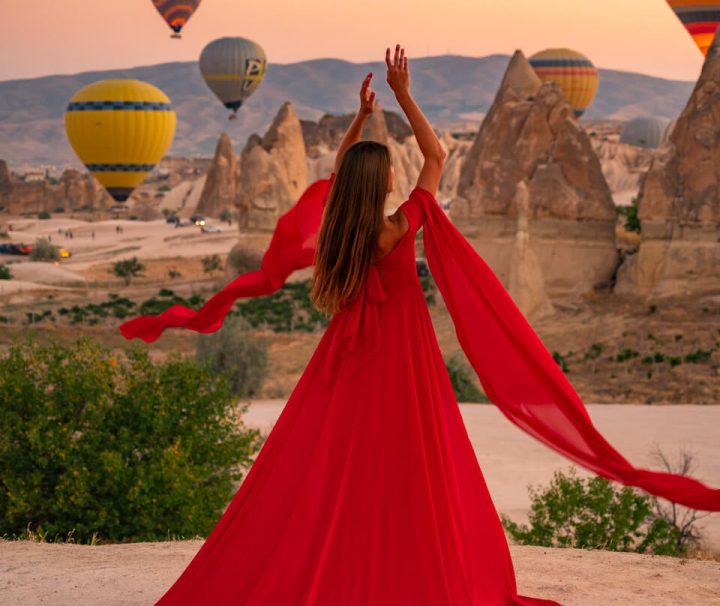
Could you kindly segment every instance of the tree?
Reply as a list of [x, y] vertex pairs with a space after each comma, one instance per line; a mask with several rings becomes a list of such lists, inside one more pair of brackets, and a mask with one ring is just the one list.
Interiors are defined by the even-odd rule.
[[56, 261], [60, 259], [59, 248], [51, 243], [50, 241], [44, 238], [38, 238], [30, 254], [31, 261]]
[[201, 258], [201, 262], [203, 267], [203, 272], [207, 274], [211, 274], [215, 271], [221, 270], [222, 266], [220, 256], [214, 253], [213, 255]]
[[125, 285], [129, 285], [132, 278], [138, 277], [142, 276], [141, 272], [145, 269], [144, 265], [138, 261], [137, 257], [133, 257], [133, 258], [120, 261], [114, 264], [113, 269], [113, 273], [124, 280]]
[[13, 279], [13, 276], [10, 267], [4, 264], [0, 264], [0, 280], [9, 280]]

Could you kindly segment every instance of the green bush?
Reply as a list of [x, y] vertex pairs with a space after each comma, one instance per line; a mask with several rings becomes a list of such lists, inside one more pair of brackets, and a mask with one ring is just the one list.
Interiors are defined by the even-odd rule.
[[48, 240], [44, 238], [38, 238], [35, 243], [30, 254], [30, 259], [33, 261], [56, 261], [60, 259], [59, 251], [59, 247], [55, 246]]
[[238, 396], [253, 396], [258, 394], [264, 380], [267, 366], [267, 345], [265, 341], [254, 337], [249, 323], [242, 318], [237, 316], [227, 318], [223, 325], [217, 332], [209, 334], [198, 334], [196, 338], [196, 354], [198, 362], [209, 365], [213, 373], [224, 373], [234, 393]]
[[51, 217], [50, 213], [46, 211], [42, 211], [38, 213], [38, 219], [41, 220], [49, 220]]
[[0, 536], [21, 536], [29, 530], [50, 538], [73, 536], [77, 541], [142, 541], [207, 535], [232, 496], [242, 475], [241, 465], [248, 466], [261, 441], [257, 431], [243, 427], [230, 384], [207, 368], [175, 355], [158, 364], [152, 362], [146, 348], [136, 347], [126, 354], [116, 356], [85, 337], [67, 348], [53, 341], [44, 346], [30, 339], [14, 343], [0, 359]]
[[301, 331], [310, 332], [326, 327], [329, 322], [329, 318], [314, 307], [310, 299], [310, 280], [288, 282], [275, 292], [267, 296], [248, 299], [237, 303], [231, 315], [240, 315], [251, 323], [253, 327], [266, 327], [278, 333], [283, 332]]
[[142, 275], [141, 272], [144, 271], [145, 267], [142, 263], [138, 261], [137, 257], [116, 262], [113, 267], [113, 273], [118, 277], [122, 278], [126, 285], [130, 284], [131, 279]]
[[489, 402], [487, 398], [476, 386], [472, 381], [473, 371], [461, 354], [455, 354], [446, 361], [446, 367], [458, 402]]
[[616, 551], [629, 551], [662, 555], [682, 555], [686, 548], [680, 541], [680, 530], [667, 520], [655, 512], [653, 499], [631, 488], [615, 486], [610, 481], [597, 476], [587, 479], [579, 479], [574, 470], [569, 473], [556, 472], [550, 486], [544, 489], [529, 489], [532, 502], [528, 525], [520, 525], [503, 516], [503, 526], [517, 543], [550, 547], [567, 547]]
[[625, 217], [624, 228], [629, 231], [640, 233], [641, 229], [641, 223], [638, 216], [638, 200], [635, 196], [632, 200], [630, 205], [626, 207], [619, 206], [615, 208], [619, 214]]
[[4, 264], [0, 264], [0, 280], [9, 280], [13, 279], [13, 275], [10, 267], [9, 266]]
[[218, 271], [222, 269], [221, 258], [216, 254], [200, 258], [203, 268], [203, 272], [211, 275], [214, 271]]

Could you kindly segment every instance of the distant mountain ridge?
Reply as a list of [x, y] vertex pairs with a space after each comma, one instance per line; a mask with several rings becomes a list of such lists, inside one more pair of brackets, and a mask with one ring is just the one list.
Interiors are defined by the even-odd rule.
[[[355, 109], [359, 83], [369, 70], [373, 72], [379, 100], [385, 109], [394, 109], [396, 105], [384, 80], [384, 62], [356, 64], [336, 59], [319, 59], [290, 64], [269, 64], [264, 83], [240, 111], [238, 120], [228, 123], [226, 111], [205, 85], [195, 62], [180, 62], [123, 69], [0, 82], [0, 158], [11, 164], [79, 164], [65, 138], [63, 116], [68, 100], [76, 90], [95, 80], [110, 78], [136, 78], [155, 84], [168, 94], [178, 115], [178, 127], [170, 155], [211, 156], [220, 133], [227, 131], [236, 147], [240, 147], [252, 132], [264, 132], [284, 101], [291, 100], [300, 118], [317, 120], [326, 113], [339, 114]], [[478, 58], [450, 55], [416, 59], [412, 61], [412, 86], [414, 94], [432, 122], [437, 126], [474, 121], [490, 107], [510, 56], [494, 55]], [[600, 70], [600, 85], [597, 97], [584, 118], [625, 120], [640, 116], [675, 118], [685, 105], [694, 83], [669, 80], [614, 70]]]

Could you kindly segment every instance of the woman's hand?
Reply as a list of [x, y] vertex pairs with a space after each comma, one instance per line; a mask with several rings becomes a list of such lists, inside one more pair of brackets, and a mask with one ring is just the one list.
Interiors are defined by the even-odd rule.
[[374, 109], [375, 92], [370, 89], [370, 83], [373, 75], [371, 71], [362, 82], [360, 93], [360, 108], [359, 113], [366, 116], [372, 113]]
[[410, 90], [410, 80], [408, 64], [408, 60], [403, 49], [398, 43], [395, 48], [394, 56], [391, 62], [391, 49], [387, 48], [385, 57], [387, 68], [387, 81], [390, 87], [396, 95], [396, 97], [409, 94]]

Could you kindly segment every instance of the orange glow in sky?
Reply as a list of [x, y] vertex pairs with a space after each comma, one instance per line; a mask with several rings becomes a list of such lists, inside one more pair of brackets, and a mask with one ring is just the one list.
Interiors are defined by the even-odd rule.
[[547, 47], [571, 47], [588, 55], [598, 67], [635, 71], [673, 79], [694, 80], [699, 72], [703, 58], [664, 0], [382, 0], [347, 1], [343, 0], [204, 0], [184, 31], [182, 40], [170, 40], [169, 30], [148, 0], [0, 0], [2, 15], [0, 22], [0, 80], [155, 64], [166, 62], [195, 60], [206, 43], [220, 36], [235, 35], [252, 38], [264, 46], [269, 62], [290, 63], [315, 58], [333, 57], [355, 62], [382, 60], [385, 47], [399, 40], [407, 47], [410, 57], [446, 54], [481, 56], [498, 53], [509, 54], [519, 47], [528, 55]]

